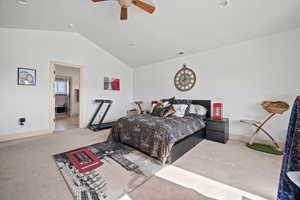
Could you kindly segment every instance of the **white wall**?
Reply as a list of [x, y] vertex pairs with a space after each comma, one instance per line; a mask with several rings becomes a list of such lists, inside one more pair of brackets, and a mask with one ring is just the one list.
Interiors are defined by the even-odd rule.
[[[70, 33], [47, 31], [26, 30], [14, 29], [0, 29], [0, 66], [2, 77], [0, 80], [0, 90], [1, 94], [0, 103], [0, 134], [7, 134], [45, 130], [49, 128], [49, 94], [48, 90], [49, 72], [49, 62], [54, 60], [83, 66], [84, 93], [80, 94], [84, 96], [84, 107], [82, 110], [82, 121], [81, 125], [86, 125], [89, 121], [97, 106], [92, 102], [96, 98], [101, 98], [112, 99], [114, 103], [108, 115], [108, 119], [114, 119], [124, 115], [132, 99], [133, 81], [133, 71], [130, 67], [114, 57], [82, 36], [76, 33]], [[35, 68], [37, 71], [37, 85], [33, 87], [31, 86], [17, 86], [17, 68], [22, 67]], [[106, 76], [117, 77], [121, 79], [121, 91], [103, 91], [103, 78]], [[27, 121], [24, 127], [19, 126], [17, 122], [18, 118], [25, 116]]]
[[[264, 100], [281, 100], [288, 101], [291, 105], [295, 97], [300, 94], [300, 89], [299, 85], [300, 81], [300, 29], [297, 30], [278, 34], [209, 51], [166, 61], [141, 67], [135, 70], [134, 77], [134, 99], [146, 101], [174, 96], [177, 98], [198, 99], [210, 99], [214, 102], [219, 101], [224, 103], [225, 116], [230, 118], [231, 122], [230, 130], [231, 134], [247, 135], [251, 134], [253, 130], [246, 125], [240, 123], [239, 119], [253, 119], [260, 120], [266, 117], [267, 113], [261, 109], [259, 103]], [[194, 70], [197, 76], [197, 82], [195, 86], [191, 91], [185, 92], [180, 92], [174, 87], [173, 80], [175, 73], [181, 68], [183, 63], [185, 63]], [[278, 139], [284, 142], [290, 113], [286, 113], [282, 116], [276, 116], [273, 121], [265, 126]]]
[[[80, 69], [78, 68], [70, 67], [66, 67], [58, 65], [55, 65], [55, 73], [57, 77], [69, 77], [71, 78], [70, 93], [70, 114], [71, 116], [78, 115], [79, 113], [79, 102], [77, 102], [76, 98], [75, 89], [79, 89], [80, 87]], [[56, 96], [55, 101], [56, 106], [57, 106], [59, 102], [57, 102], [57, 100], [59, 101], [59, 97], [62, 97], [60, 96]], [[63, 101], [66, 98], [62, 98]], [[61, 106], [64, 103], [60, 103]]]

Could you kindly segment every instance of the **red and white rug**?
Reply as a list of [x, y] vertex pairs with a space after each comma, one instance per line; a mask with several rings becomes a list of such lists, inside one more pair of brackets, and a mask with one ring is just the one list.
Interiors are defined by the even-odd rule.
[[128, 146], [119, 143], [111, 142], [104, 142], [95, 144], [55, 155], [54, 156], [55, 161], [69, 188], [75, 200], [112, 200], [117, 199], [130, 192], [140, 185], [162, 168], [161, 164], [156, 160]]

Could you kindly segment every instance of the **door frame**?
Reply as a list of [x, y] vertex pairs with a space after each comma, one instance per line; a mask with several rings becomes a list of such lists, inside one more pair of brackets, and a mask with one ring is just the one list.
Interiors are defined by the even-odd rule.
[[83, 68], [85, 68], [81, 65], [77, 65], [63, 62], [59, 61], [50, 61], [49, 68], [49, 80], [48, 85], [49, 91], [49, 129], [50, 133], [53, 133], [55, 129], [55, 95], [54, 91], [55, 73], [55, 66], [57, 65], [61, 65], [67, 67], [78, 68], [80, 71], [80, 76], [79, 87], [80, 91], [79, 100], [79, 128], [85, 128], [83, 119], [84, 115], [84, 89]]

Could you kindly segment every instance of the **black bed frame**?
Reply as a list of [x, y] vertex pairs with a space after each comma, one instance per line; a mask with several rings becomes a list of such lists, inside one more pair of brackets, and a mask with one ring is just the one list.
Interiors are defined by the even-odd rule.
[[[167, 161], [168, 164], [172, 164], [174, 162], [199, 143], [206, 137], [206, 127], [185, 138], [175, 143], [171, 150], [170, 154]], [[192, 104], [199, 105], [201, 105], [207, 108], [207, 116], [205, 117], [210, 118], [211, 116], [211, 101], [209, 100], [192, 100]]]

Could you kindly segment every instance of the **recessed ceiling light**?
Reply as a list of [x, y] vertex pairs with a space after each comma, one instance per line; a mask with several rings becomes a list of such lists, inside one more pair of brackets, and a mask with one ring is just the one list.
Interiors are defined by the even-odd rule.
[[70, 23], [69, 26], [70, 28], [74, 28], [74, 24], [72, 23]]
[[179, 52], [178, 55], [184, 55], [184, 52]]
[[17, 3], [21, 5], [27, 5], [28, 3], [28, 1], [26, 0], [17, 0]]
[[221, 0], [219, 3], [220, 6], [223, 7], [229, 6], [228, 5], [229, 2], [226, 0]]

